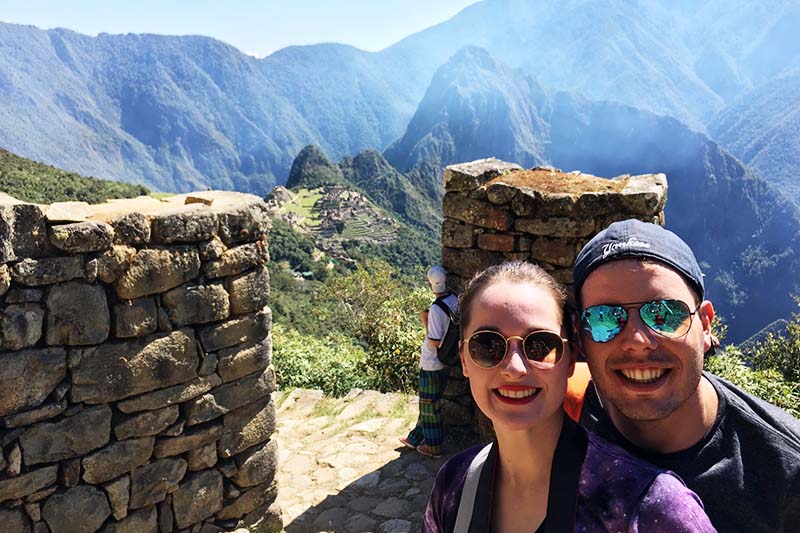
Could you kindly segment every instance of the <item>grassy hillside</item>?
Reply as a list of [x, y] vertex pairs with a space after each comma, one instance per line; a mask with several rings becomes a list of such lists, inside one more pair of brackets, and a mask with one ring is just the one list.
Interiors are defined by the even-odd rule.
[[46, 204], [63, 201], [82, 201], [90, 203], [99, 203], [110, 198], [126, 198], [149, 194], [149, 190], [142, 186], [86, 177], [51, 166], [29, 160], [0, 148], [0, 190], [22, 201]]

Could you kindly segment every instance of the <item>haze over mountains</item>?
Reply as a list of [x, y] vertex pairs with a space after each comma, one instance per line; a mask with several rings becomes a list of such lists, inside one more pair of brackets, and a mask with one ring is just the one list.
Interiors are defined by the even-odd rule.
[[155, 189], [181, 191], [202, 188], [229, 188], [262, 194], [287, 180], [294, 157], [309, 143], [339, 163], [340, 174], [383, 204], [399, 208], [405, 219], [424, 218], [419, 227], [436, 228], [441, 190], [442, 165], [491, 155], [527, 166], [544, 163], [610, 177], [619, 173], [666, 172], [670, 185], [666, 224], [687, 239], [706, 263], [712, 293], [739, 339], [796, 308], [788, 293], [799, 291], [800, 265], [797, 174], [800, 169], [800, 61], [800, 3], [788, 0], [634, 0], [542, 0], [487, 0], [469, 7], [448, 21], [411, 36], [376, 54], [334, 44], [287, 48], [259, 61], [211, 38], [144, 35], [85, 35], [0, 23], [0, 146], [20, 155], [90, 175], [144, 184]]

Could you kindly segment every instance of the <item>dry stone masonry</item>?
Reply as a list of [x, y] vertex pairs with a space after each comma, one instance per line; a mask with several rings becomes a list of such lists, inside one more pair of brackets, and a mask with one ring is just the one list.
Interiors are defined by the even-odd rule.
[[261, 519], [265, 529], [281, 530], [280, 511], [273, 505], [276, 495], [275, 405], [270, 396], [276, 387], [272, 350], [267, 241], [269, 225], [265, 204], [256, 196], [228, 192], [208, 191], [160, 200], [144, 197], [91, 206], [77, 201], [43, 206], [20, 202], [0, 193], [0, 448], [0, 529], [4, 532], [150, 532], [187, 531], [209, 533], [234, 529], [242, 521]]
[[[550, 167], [539, 167], [529, 170], [495, 159], [485, 159], [446, 167], [444, 175], [444, 186], [442, 238], [442, 262], [448, 273], [448, 284], [458, 290], [477, 272], [489, 266], [509, 260], [523, 260], [538, 264], [571, 289], [572, 281], [571, 269], [578, 252], [594, 235], [615, 221], [634, 218], [663, 225], [667, 188], [666, 176], [662, 174], [624, 175], [606, 179], [578, 172], [566, 173]], [[453, 425], [473, 420], [467, 415], [473, 407], [468, 388], [458, 368], [452, 371], [446, 394], [445, 417]]]

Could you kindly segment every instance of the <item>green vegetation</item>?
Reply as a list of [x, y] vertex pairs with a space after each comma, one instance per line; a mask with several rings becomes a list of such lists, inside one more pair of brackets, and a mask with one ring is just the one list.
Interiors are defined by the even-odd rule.
[[304, 217], [303, 225], [311, 227], [319, 225], [319, 216], [313, 209], [318, 200], [322, 198], [322, 188], [308, 189], [302, 188], [297, 191], [297, 199], [293, 202], [287, 203], [284, 207], [285, 211]]
[[22, 201], [45, 204], [66, 201], [81, 201], [89, 203], [100, 203], [110, 198], [128, 198], [149, 194], [150, 190], [143, 186], [86, 177], [23, 158], [0, 148], [0, 190]]
[[[777, 335], [773, 333], [769, 333], [763, 342], [757, 343], [744, 354], [747, 360], [755, 369], [764, 371], [773, 369], [780, 373], [789, 382], [800, 383], [800, 314], [794, 314], [792, 320], [787, 323], [785, 335]], [[800, 306], [800, 298], [795, 299]]]

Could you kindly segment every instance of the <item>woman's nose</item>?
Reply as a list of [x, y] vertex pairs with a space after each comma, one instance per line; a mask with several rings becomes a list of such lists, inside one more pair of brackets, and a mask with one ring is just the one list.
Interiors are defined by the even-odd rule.
[[526, 363], [521, 340], [514, 339], [509, 341], [508, 346], [509, 352], [502, 365], [502, 371], [509, 376], [513, 376], [524, 375], [529, 371]]

